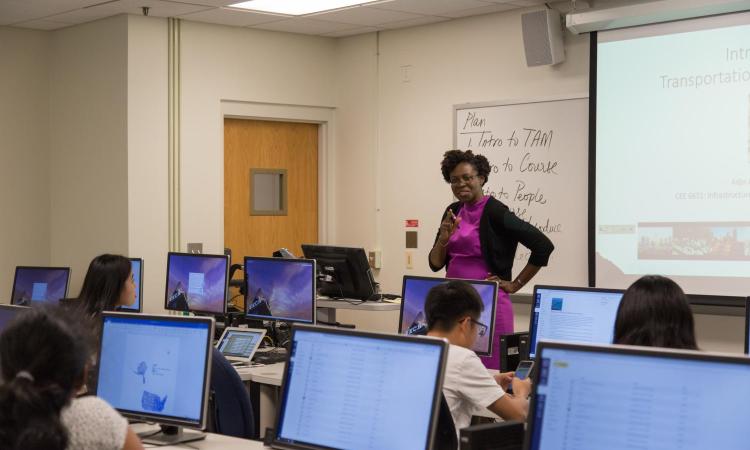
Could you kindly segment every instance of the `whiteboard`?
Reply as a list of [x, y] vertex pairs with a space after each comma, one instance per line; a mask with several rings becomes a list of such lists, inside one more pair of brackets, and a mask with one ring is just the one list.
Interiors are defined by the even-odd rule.
[[[506, 101], [454, 105], [454, 148], [472, 151], [487, 157], [491, 166], [491, 172], [484, 187], [485, 193], [493, 196], [508, 206], [520, 217], [541, 229], [554, 242], [555, 250], [549, 262], [521, 292], [531, 293], [534, 284], [547, 284], [573, 286], [588, 286], [588, 95], [578, 95], [560, 98], [539, 99], [531, 101]], [[519, 244], [513, 269], [514, 277], [521, 271], [529, 257], [529, 250]]]

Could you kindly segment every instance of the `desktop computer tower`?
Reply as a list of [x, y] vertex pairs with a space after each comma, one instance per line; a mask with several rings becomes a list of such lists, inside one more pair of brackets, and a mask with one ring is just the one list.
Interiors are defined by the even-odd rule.
[[524, 434], [524, 423], [515, 421], [502, 422], [471, 426], [460, 430], [459, 445], [459, 450], [522, 450]]
[[514, 334], [503, 335], [500, 337], [499, 366], [501, 372], [514, 371], [520, 361], [528, 359], [529, 351], [529, 332], [519, 332]]

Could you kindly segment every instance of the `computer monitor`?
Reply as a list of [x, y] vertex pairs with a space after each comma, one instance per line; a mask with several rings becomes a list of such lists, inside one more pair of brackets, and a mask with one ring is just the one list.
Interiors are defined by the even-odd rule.
[[322, 279], [319, 285], [319, 294], [333, 298], [348, 298], [366, 300], [376, 299], [377, 290], [375, 281], [366, 256], [364, 249], [321, 245], [303, 244], [302, 248], [305, 258], [317, 260], [317, 267]]
[[746, 298], [745, 333], [745, 354], [750, 354], [750, 297]]
[[[162, 316], [112, 312], [104, 312], [102, 319], [102, 327], [98, 365], [98, 382], [96, 395], [106, 401], [126, 417], [140, 420], [157, 422], [163, 425], [204, 429], [206, 424], [214, 323], [212, 317]], [[199, 439], [203, 434], [181, 432], [176, 435], [165, 434], [147, 442], [171, 443]]]
[[136, 289], [136, 296], [135, 301], [132, 305], [126, 306], [119, 306], [116, 310], [124, 312], [142, 312], [142, 305], [141, 301], [143, 290], [142, 284], [143, 276], [143, 260], [140, 258], [129, 258], [131, 263], [131, 269]]
[[438, 408], [440, 403], [448, 344], [444, 339], [390, 335], [294, 324], [291, 338], [291, 353], [284, 374], [273, 443], [273, 448], [290, 449], [327, 449], [331, 448], [409, 450], [432, 448]]
[[165, 301], [165, 310], [190, 311], [199, 313], [222, 314], [226, 312], [229, 260], [226, 255], [216, 255], [181, 253], [170, 252], [168, 256]]
[[309, 259], [297, 259], [254, 257], [244, 257], [244, 269], [247, 286], [245, 304], [245, 310], [247, 318], [289, 322], [315, 323], [315, 304], [316, 296], [315, 281], [316, 277], [315, 260]]
[[15, 272], [11, 302], [12, 305], [29, 306], [49, 302], [57, 304], [62, 297], [66, 299], [70, 275], [70, 267], [43, 267], [17, 266]]
[[[453, 279], [412, 276], [403, 276], [402, 297], [398, 333], [410, 335], [423, 335], [427, 333], [427, 324], [424, 309], [427, 294], [432, 287], [452, 280]], [[484, 335], [478, 337], [472, 349], [479, 355], [488, 356], [492, 353], [492, 338], [495, 326], [495, 312], [498, 289], [497, 283], [490, 281], [468, 280], [461, 280], [470, 284], [479, 294], [483, 302], [484, 308], [479, 321], [488, 327]]]
[[537, 285], [534, 288], [533, 305], [530, 317], [529, 336], [529, 358], [534, 359], [538, 342], [545, 340], [602, 344], [611, 344], [613, 339], [615, 318], [624, 290]]
[[0, 305], [0, 333], [20, 314], [27, 310], [27, 308], [21, 306], [9, 305]]
[[[691, 450], [717, 449], [728, 450], [746, 449], [748, 444], [747, 418], [750, 412], [750, 357], [638, 347], [591, 345], [541, 342], [538, 350], [524, 450], [556, 450], [566, 448], [581, 450], [620, 450], [665, 448]], [[707, 392], [706, 379], [714, 388]]]

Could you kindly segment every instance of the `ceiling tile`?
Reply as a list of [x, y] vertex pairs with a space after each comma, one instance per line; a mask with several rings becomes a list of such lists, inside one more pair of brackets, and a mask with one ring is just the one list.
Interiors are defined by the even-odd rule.
[[181, 15], [179, 18], [193, 21], [244, 27], [288, 19], [288, 17], [227, 8], [215, 8], [209, 10]]
[[70, 24], [64, 23], [45, 20], [39, 19], [41, 20], [35, 20], [19, 23], [12, 26], [16, 27], [40, 30], [54, 30], [70, 26]]
[[4, 25], [33, 20], [99, 3], [104, 0], [0, 0], [0, 25]]
[[376, 26], [383, 23], [415, 19], [423, 17], [422, 15], [406, 12], [377, 9], [373, 7], [359, 6], [330, 12], [318, 13], [318, 14], [306, 16], [312, 18], [323, 20], [369, 26]]
[[321, 36], [332, 37], [343, 37], [356, 35], [368, 33], [375, 32], [380, 29], [376, 27], [361, 27], [354, 29], [350, 30], [346, 30], [329, 33], [324, 34]]
[[169, 2], [157, 0], [119, 0], [102, 4], [49, 17], [46, 19], [73, 24], [83, 23], [95, 20], [120, 14], [133, 14], [138, 15], [142, 14], [142, 6], [150, 7], [149, 16], [158, 17], [174, 17], [184, 14], [206, 10], [210, 8], [206, 6], [183, 3]]
[[293, 18], [275, 22], [250, 27], [253, 28], [294, 33], [309, 34], [317, 35], [353, 29], [358, 27], [355, 25], [323, 21], [305, 18]]
[[438, 16], [467, 9], [477, 8], [487, 6], [490, 2], [475, 0], [393, 0], [393, 1], [372, 6], [372, 8], [397, 11], [408, 12], [418, 14]]
[[424, 25], [434, 23], [446, 21], [451, 19], [446, 17], [428, 16], [423, 17], [418, 19], [412, 19], [404, 21], [397, 22], [393, 22], [381, 25], [382, 28], [393, 29], [401, 28]]
[[243, 0], [162, 0], [165, 1], [177, 3], [182, 3], [196, 5], [216, 7], [222, 7], [241, 2]]
[[454, 12], [444, 13], [445, 16], [453, 18], [457, 18], [473, 16], [477, 15], [494, 13], [499, 12], [507, 11], [515, 9], [519, 9], [519, 7], [514, 5], [506, 4], [491, 4], [483, 7], [466, 9]]

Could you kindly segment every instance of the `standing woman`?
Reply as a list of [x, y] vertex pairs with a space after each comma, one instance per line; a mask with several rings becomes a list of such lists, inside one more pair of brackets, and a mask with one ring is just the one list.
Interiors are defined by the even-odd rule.
[[[546, 266], [554, 247], [551, 241], [537, 228], [513, 214], [507, 206], [493, 197], [484, 195], [482, 187], [487, 182], [491, 167], [486, 157], [474, 154], [470, 151], [452, 150], [445, 153], [440, 166], [444, 180], [450, 184], [453, 194], [459, 200], [447, 207], [429, 257], [430, 268], [435, 272], [446, 266], [446, 277], [495, 281], [499, 284], [492, 355], [481, 359], [487, 368], [499, 369], [499, 341], [501, 335], [513, 333], [513, 312], [509, 294], [515, 293], [531, 280], [541, 267]], [[513, 281], [511, 273], [517, 247], [519, 242], [532, 251], [528, 263]]]

